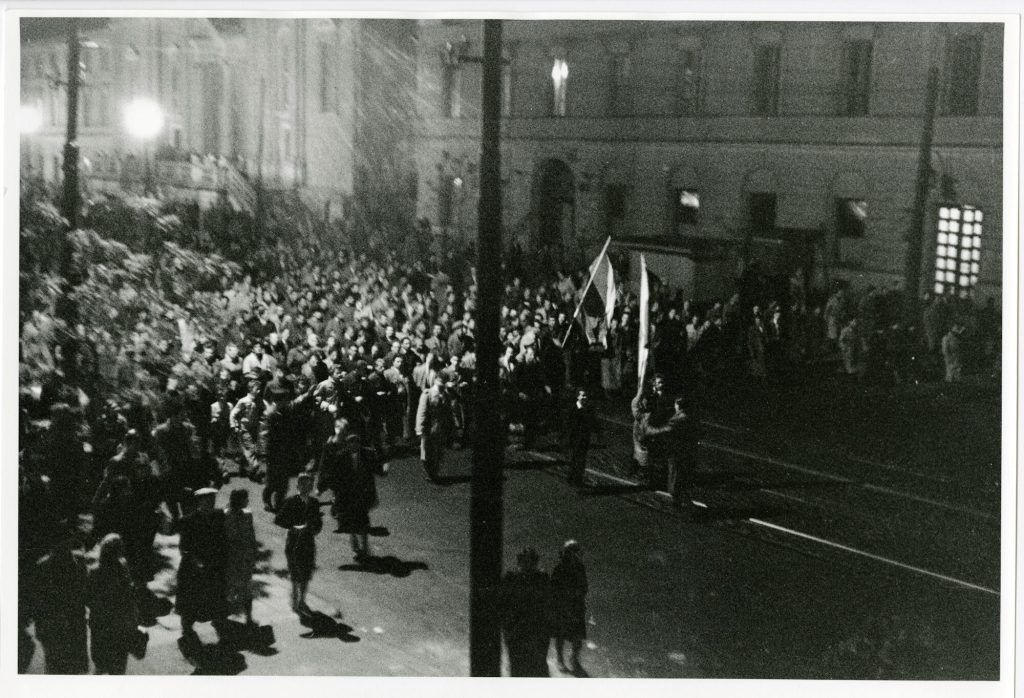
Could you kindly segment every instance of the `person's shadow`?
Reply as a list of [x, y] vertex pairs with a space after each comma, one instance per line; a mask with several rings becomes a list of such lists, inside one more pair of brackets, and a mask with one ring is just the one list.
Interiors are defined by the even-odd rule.
[[300, 616], [300, 623], [311, 630], [299, 636], [305, 639], [335, 638], [347, 643], [359, 642], [360, 638], [352, 633], [353, 627], [336, 620], [319, 611], [311, 611]]
[[342, 564], [338, 569], [344, 571], [366, 572], [381, 575], [390, 575], [397, 578], [409, 577], [413, 570], [425, 570], [429, 569], [428, 563], [417, 561], [405, 561], [393, 556], [376, 557], [371, 556], [358, 563]]
[[229, 643], [221, 642], [213, 644], [205, 644], [197, 638], [179, 638], [179, 647], [186, 660], [194, 666], [193, 675], [236, 675], [247, 669], [247, 664], [242, 654]]

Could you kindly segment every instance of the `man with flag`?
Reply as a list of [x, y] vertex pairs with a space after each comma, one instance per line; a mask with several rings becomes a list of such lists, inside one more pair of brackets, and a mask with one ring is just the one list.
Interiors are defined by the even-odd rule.
[[611, 238], [609, 236], [600, 253], [589, 268], [590, 273], [588, 281], [585, 285], [568, 331], [562, 344], [564, 346], [578, 318], [590, 343], [606, 342], [606, 337], [601, 328], [607, 328], [614, 313], [617, 298], [616, 277], [608, 253]]

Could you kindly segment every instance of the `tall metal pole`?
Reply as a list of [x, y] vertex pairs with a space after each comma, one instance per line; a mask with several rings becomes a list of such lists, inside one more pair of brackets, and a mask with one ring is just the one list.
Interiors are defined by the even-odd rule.
[[471, 488], [470, 567], [470, 669], [472, 676], [500, 676], [501, 666], [500, 618], [497, 593], [501, 578], [503, 554], [503, 439], [500, 431], [498, 369], [500, 350], [499, 331], [499, 311], [502, 288], [501, 269], [502, 227], [500, 157], [501, 69], [502, 24], [500, 20], [485, 20], [482, 89], [483, 98], [477, 269], [478, 301], [476, 317], [477, 329], [477, 412], [478, 426], [474, 451]]
[[67, 379], [74, 383], [77, 378], [77, 336], [78, 308], [71, 295], [81, 279], [79, 271], [75, 266], [70, 234], [78, 228], [81, 199], [79, 187], [79, 149], [77, 141], [78, 100], [80, 65], [80, 46], [78, 36], [78, 18], [68, 18], [67, 106], [66, 142], [63, 151], [63, 186], [60, 204], [61, 214], [69, 223], [61, 244], [60, 274], [62, 278], [60, 295], [55, 306], [55, 313], [58, 319], [63, 320], [68, 331], [61, 343], [63, 368]]
[[78, 18], [69, 18], [67, 39], [68, 49], [67, 78], [67, 112], [66, 141], [63, 152], [63, 189], [61, 203], [61, 213], [68, 221], [72, 230], [77, 227], [80, 204], [79, 179], [79, 149], [77, 141], [77, 125], [80, 61], [80, 46], [78, 38]]
[[920, 145], [914, 203], [906, 236], [907, 246], [905, 262], [904, 291], [904, 306], [905, 320], [908, 327], [919, 325], [920, 294], [924, 228], [927, 217], [927, 209], [931, 172], [931, 155], [938, 88], [938, 68], [933, 65], [929, 71], [926, 92], [925, 117]]

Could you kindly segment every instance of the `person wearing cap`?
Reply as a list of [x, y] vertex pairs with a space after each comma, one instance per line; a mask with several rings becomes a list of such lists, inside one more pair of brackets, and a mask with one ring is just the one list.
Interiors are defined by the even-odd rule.
[[291, 585], [291, 609], [301, 616], [309, 614], [310, 610], [305, 600], [309, 584], [314, 571], [316, 554], [315, 537], [322, 529], [323, 524], [319, 500], [313, 496], [313, 474], [304, 472], [299, 474], [297, 481], [297, 494], [287, 498], [281, 506], [274, 520], [275, 524], [287, 530], [285, 552]]
[[185, 642], [194, 643], [199, 640], [193, 628], [194, 623], [212, 621], [218, 631], [227, 614], [225, 586], [224, 565], [227, 555], [224, 511], [215, 508], [217, 490], [209, 487], [195, 490], [192, 499], [196, 509], [182, 517], [179, 525], [181, 561], [178, 568], [175, 607], [181, 619], [182, 637]]
[[517, 555], [518, 569], [506, 573], [500, 587], [500, 605], [502, 633], [508, 652], [511, 677], [548, 677], [547, 655], [550, 644], [549, 617], [551, 587], [548, 574], [539, 569], [539, 556], [533, 548], [527, 547]]
[[[586, 637], [586, 597], [588, 590], [587, 570], [582, 562], [579, 543], [574, 540], [567, 540], [563, 546], [558, 562], [552, 571], [551, 577], [553, 622], [553, 634], [558, 665], [561, 670], [579, 675], [583, 673], [580, 659], [582, 644]], [[571, 666], [567, 666], [563, 654], [565, 642], [569, 642], [571, 649]]]

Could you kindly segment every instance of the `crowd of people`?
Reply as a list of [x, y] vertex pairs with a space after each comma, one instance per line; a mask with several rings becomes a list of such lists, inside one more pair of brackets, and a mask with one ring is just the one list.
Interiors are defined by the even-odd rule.
[[[215, 493], [237, 477], [262, 484], [262, 505], [287, 532], [285, 553], [292, 586], [292, 609], [303, 618], [322, 520], [319, 496], [330, 491], [337, 532], [348, 533], [357, 564], [370, 560], [370, 513], [378, 504], [376, 478], [386, 475], [392, 459], [417, 450], [425, 479], [442, 485], [446, 450], [473, 443], [477, 286], [472, 251], [437, 251], [427, 259], [405, 260], [386, 250], [378, 256], [301, 247], [283, 257], [272, 276], [226, 281], [222, 309], [234, 319], [208, 337], [183, 332], [180, 346], [166, 341], [150, 346], [145, 331], [117, 352], [129, 379], [158, 389], [155, 402], [87, 394], [72, 374], [59, 376], [22, 404], [20, 459], [21, 629], [33, 622], [50, 672], [75, 673], [89, 668], [69, 645], [82, 641], [87, 608], [93, 638], [96, 671], [123, 673], [130, 634], [107, 630], [144, 622], [153, 611], [145, 590], [154, 573], [154, 541], [158, 530], [181, 535], [176, 605], [187, 646], [195, 637], [192, 624], [240, 613], [253, 625], [251, 585], [257, 546], [245, 488], [233, 491], [227, 511], [214, 508]], [[959, 380], [965, 364], [998, 365], [998, 315], [991, 304], [977, 311], [940, 298], [927, 301], [922, 331], [900, 325], [895, 293], [867, 290], [855, 304], [842, 289], [816, 308], [799, 285], [777, 298], [744, 286], [731, 298], [698, 305], [667, 286], [655, 288], [651, 305], [650, 380], [638, 380], [638, 297], [622, 287], [612, 321], [589, 326], [574, 315], [586, 278], [586, 270], [525, 282], [524, 270], [509, 265], [501, 310], [500, 407], [504, 428], [494, 439], [517, 434], [527, 450], [551, 432], [564, 437], [571, 484], [584, 488], [590, 435], [600, 430], [592, 402], [633, 398], [635, 471], [649, 486], [670, 491], [677, 506], [685, 506], [701, 433], [694, 384], [722, 385], [732, 377], [768, 384], [797, 377], [808, 362], [841, 355], [843, 372], [869, 380], [900, 381], [926, 376], [932, 361], [945, 357], [946, 380]], [[539, 638], [511, 616], [505, 633], [514, 671], [530, 673]], [[508, 579], [509, 596], [537, 594], [536, 555], [524, 554], [519, 575]], [[73, 547], [100, 541], [100, 565], [90, 588]], [[564, 633], [578, 665], [580, 632]], [[568, 572], [578, 590], [582, 573], [579, 564]], [[577, 548], [566, 547], [569, 566]]]

